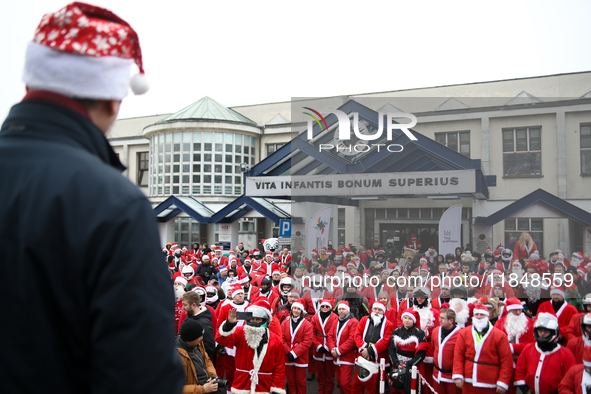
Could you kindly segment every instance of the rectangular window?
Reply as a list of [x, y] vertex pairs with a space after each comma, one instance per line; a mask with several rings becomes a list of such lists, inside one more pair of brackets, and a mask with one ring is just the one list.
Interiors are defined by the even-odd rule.
[[149, 152], [138, 152], [137, 155], [137, 186], [148, 186], [149, 159]]
[[254, 233], [255, 231], [255, 223], [254, 218], [241, 218], [240, 220], [239, 218], [240, 224], [239, 223], [240, 228], [240, 231]]
[[580, 137], [581, 157], [580, 155], [581, 163], [581, 175], [591, 175], [591, 124], [585, 124], [580, 126]]
[[503, 151], [504, 177], [541, 176], [541, 127], [528, 127], [526, 128], [503, 129], [502, 133], [503, 143]]
[[276, 151], [281, 148], [284, 144], [266, 144], [267, 150], [267, 156], [268, 156]]
[[453, 132], [435, 133], [435, 138], [437, 142], [467, 157], [470, 157], [470, 131], [462, 131], [460, 132]]
[[522, 233], [529, 233], [532, 239], [535, 243], [539, 252], [540, 256], [544, 256], [543, 251], [543, 219], [539, 218], [509, 218], [504, 220], [505, 228], [505, 247], [513, 251]]

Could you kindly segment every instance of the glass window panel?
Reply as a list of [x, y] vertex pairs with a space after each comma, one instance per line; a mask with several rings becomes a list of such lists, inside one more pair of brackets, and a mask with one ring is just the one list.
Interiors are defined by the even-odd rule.
[[183, 142], [190, 142], [191, 140], [191, 133], [189, 132], [185, 132], [187, 133], [183, 133]]
[[239, 186], [235, 186], [234, 188], [235, 194], [239, 195], [240, 193], [241, 195], [241, 187]]
[[448, 133], [447, 137], [448, 139], [448, 144], [453, 143], [457, 143], [457, 134], [455, 133]]
[[201, 140], [201, 132], [194, 132], [193, 135], [193, 140], [196, 142], [200, 142]]
[[591, 175], [591, 150], [587, 151], [581, 151], [581, 168], [582, 174], [589, 175]]
[[163, 143], [164, 141], [164, 135], [162, 134], [158, 136], [158, 141], [159, 143]]
[[221, 173], [222, 171], [222, 165], [215, 165], [214, 168], [214, 172], [217, 173]]
[[190, 160], [190, 154], [188, 153], [184, 153], [183, 156], [183, 162], [189, 162]]
[[232, 145], [230, 144], [226, 144], [226, 147], [225, 152], [228, 153], [232, 153]]
[[224, 190], [224, 194], [232, 194], [232, 186], [225, 186]]
[[201, 160], [201, 154], [193, 154], [193, 161], [196, 162], [200, 162]]
[[419, 219], [419, 209], [417, 208], [411, 208], [413, 209], [409, 209], [409, 218], [412, 219]]
[[244, 154], [249, 154], [249, 148], [250, 147], [246, 146], [244, 148]]
[[[166, 173], [170, 173], [170, 165], [165, 165], [164, 168], [164, 172]], [[160, 167], [159, 169], [160, 171], [158, 172], [162, 172], [161, 169], [162, 171], [162, 167]]]
[[165, 147], [165, 152], [171, 152], [171, 144], [167, 144], [163, 147]]
[[158, 195], [161, 195], [162, 193], [162, 187], [158, 187]]
[[157, 183], [162, 183], [163, 177], [162, 176], [158, 176], [158, 180]]
[[241, 156], [239, 155], [235, 155], [235, 163], [241, 163], [242, 161]]
[[242, 143], [242, 135], [235, 135], [235, 143], [240, 144]]
[[204, 132], [203, 135], [203, 141], [206, 142], [212, 142], [212, 137], [213, 137], [211, 132]]
[[204, 143], [204, 151], [210, 152], [212, 149], [212, 144], [210, 143]]
[[173, 148], [174, 152], [180, 152], [180, 143], [175, 143], [174, 145], [173, 143]]
[[400, 209], [398, 209], [398, 218], [401, 219], [407, 219], [408, 217], [408, 209], [402, 208]]
[[183, 164], [182, 169], [184, 173], [190, 172], [190, 164]]
[[179, 186], [173, 186], [173, 194], [179, 194]]
[[179, 183], [180, 176], [178, 175], [174, 175], [173, 178], [173, 183]]
[[201, 151], [201, 143], [194, 143], [193, 146], [193, 150], [198, 152]]
[[180, 171], [180, 165], [173, 165], [173, 171], [171, 172], [175, 173], [179, 173]]
[[228, 163], [232, 163], [232, 156], [230, 155], [225, 155], [225, 162]]
[[225, 142], [229, 144], [232, 144], [233, 142], [233, 134], [226, 133], [225, 136]]
[[446, 145], [446, 135], [443, 133], [439, 133], [435, 135], [436, 139], [437, 142], [441, 144]]
[[214, 194], [219, 195], [223, 194], [222, 193], [222, 186], [214, 186]]
[[170, 183], [170, 177], [171, 179], [170, 175], [165, 175], [164, 178], [164, 183], [166, 184]]
[[204, 178], [204, 183], [211, 183], [211, 175], [204, 175], [203, 180]]
[[222, 152], [223, 148], [223, 144], [216, 143], [215, 146], [215, 151], [218, 152]]
[[505, 220], [505, 230], [512, 231], [514, 231], [516, 228], [516, 222], [514, 218], [510, 218]]
[[386, 213], [385, 209], [376, 209], [376, 219], [385, 219], [386, 217]]
[[164, 189], [164, 194], [166, 195], [170, 194], [170, 188], [169, 186], [165, 186]]
[[223, 183], [222, 182], [222, 176], [220, 175], [215, 175], [214, 178], [214, 183], [219, 184]]
[[173, 162], [177, 163], [180, 162], [180, 154], [174, 154], [173, 157]]
[[170, 163], [171, 161], [171, 155], [170, 153], [166, 153], [164, 156], [164, 160], [166, 163]]
[[267, 154], [271, 154], [271, 153], [275, 152], [276, 148], [275, 150], [275, 144], [267, 144]]
[[166, 143], [172, 142], [172, 135], [173, 134], [169, 133], [167, 134], [166, 134], [165, 138], [165, 142], [168, 142]]
[[536, 231], [542, 231], [543, 227], [543, 220], [541, 219], [532, 219], [531, 222], [532, 227], [531, 230]]
[[203, 157], [203, 161], [206, 162], [211, 162], [212, 160], [212, 154], [204, 154]]
[[174, 142], [180, 142], [181, 140], [181, 133], [174, 133], [173, 138]]
[[242, 148], [241, 145], [235, 145], [235, 151], [236, 153], [240, 153], [242, 152]]
[[591, 125], [581, 125], [581, 135], [591, 135]]
[[188, 186], [182, 186], [182, 190], [181, 188], [182, 194], [189, 194], [190, 188], [190, 186], [186, 185]]
[[464, 133], [460, 133], [460, 138], [461, 142], [469, 142], [469, 133], [465, 132]]
[[200, 187], [199, 185], [195, 185], [191, 188], [193, 189], [193, 194], [200, 194]]
[[509, 154], [504, 154], [504, 172], [505, 176], [520, 175], [541, 175], [541, 152], [533, 152], [531, 153]]
[[433, 219], [435, 219], [439, 220], [443, 214], [443, 208], [433, 208], [432, 211]]
[[235, 165], [237, 166], [234, 166], [234, 173], [239, 174], [241, 173], [241, 170], [239, 165]]
[[420, 209], [420, 211], [421, 219], [431, 219], [431, 209], [427, 208], [428, 209]]
[[201, 172], [201, 165], [199, 164], [194, 164], [193, 167], [193, 172]]
[[251, 137], [251, 144], [253, 147], [256, 146], [256, 139], [255, 137]]
[[470, 146], [466, 144], [462, 144], [460, 147], [460, 153], [465, 154], [469, 154], [470, 150]]
[[251, 137], [247, 136], [242, 137], [244, 138], [244, 145], [249, 145], [250, 143], [250, 138]]
[[232, 166], [230, 165], [226, 165], [225, 168], [225, 172], [231, 174], [232, 172]]
[[591, 148], [591, 136], [581, 136], [581, 148]]
[[204, 166], [203, 164], [204, 172], [208, 173], [212, 171], [212, 165], [210, 164], [205, 164]]
[[241, 177], [239, 176], [234, 176], [234, 183], [239, 184], [243, 183], [242, 182]]
[[518, 230], [521, 231], [528, 231], [529, 229], [529, 219], [523, 218], [518, 218]]
[[391, 209], [386, 209], [386, 214], [388, 219], [396, 219], [396, 209], [394, 208], [389, 208]]
[[232, 177], [231, 175], [229, 176], [225, 176], [225, 183], [230, 184], [232, 183]]
[[222, 159], [223, 155], [221, 154], [215, 154], [215, 162], [222, 162]]
[[541, 141], [539, 140], [530, 140], [530, 150], [541, 150]]
[[199, 232], [199, 223], [192, 222], [191, 225], [191, 231], [194, 232]]
[[203, 185], [203, 194], [211, 194], [211, 186], [207, 185]]
[[190, 183], [190, 175], [183, 175], [182, 178], [182, 183]]
[[248, 156], [245, 156], [244, 158], [244, 162], [245, 164], [249, 164], [249, 160], [250, 161]]
[[158, 157], [158, 163], [162, 163], [163, 161], [163, 157], [164, 156], [160, 155]]
[[223, 142], [223, 134], [221, 133], [215, 133], [214, 135], [214, 139], [216, 143], [220, 143]]
[[200, 183], [201, 181], [201, 176], [199, 175], [193, 175], [193, 183]]
[[540, 129], [536, 128], [532, 128], [531, 130], [530, 128], [530, 138], [539, 139], [540, 137]]
[[189, 143], [183, 143], [183, 152], [189, 152], [191, 149], [191, 144]]

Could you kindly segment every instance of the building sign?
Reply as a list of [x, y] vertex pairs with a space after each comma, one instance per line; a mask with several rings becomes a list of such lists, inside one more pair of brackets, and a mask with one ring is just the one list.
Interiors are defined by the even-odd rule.
[[291, 176], [246, 177], [246, 187], [245, 194], [250, 197], [297, 196], [365, 196], [388, 195], [434, 195], [472, 193], [476, 192], [476, 170], [459, 170], [453, 171], [382, 173]]

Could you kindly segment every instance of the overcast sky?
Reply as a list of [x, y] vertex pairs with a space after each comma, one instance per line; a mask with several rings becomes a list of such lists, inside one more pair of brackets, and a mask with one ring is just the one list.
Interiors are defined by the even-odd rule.
[[[123, 103], [119, 118], [175, 112], [206, 95], [228, 106], [286, 101], [293, 97], [330, 96], [536, 76], [591, 70], [589, 18], [591, 11], [591, 1], [466, 1], [353, 1], [175, 1], [87, 0], [91, 3], [110, 9], [128, 22], [138, 33], [144, 58], [144, 68], [153, 88], [144, 96], [128, 96]], [[2, 3], [0, 21], [3, 55], [0, 64], [0, 118], [4, 119], [12, 105], [22, 98], [25, 90], [21, 78], [26, 46], [44, 13], [57, 11], [67, 3], [53, 0], [20, 0]]]

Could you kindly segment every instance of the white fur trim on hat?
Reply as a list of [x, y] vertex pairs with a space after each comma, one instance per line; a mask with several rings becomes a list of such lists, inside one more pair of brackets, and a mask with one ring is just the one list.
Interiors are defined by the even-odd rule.
[[187, 281], [184, 277], [180, 276], [177, 276], [174, 282], [177, 283], [177, 282], [181, 283], [186, 286], [188, 282]]
[[71, 97], [104, 100], [120, 100], [127, 96], [130, 86], [131, 68], [134, 63], [134, 59], [125, 59], [114, 56], [95, 57], [68, 53], [55, 50], [41, 44], [30, 42], [27, 46], [23, 79], [26, 86], [34, 90], [45, 90]]
[[[473, 311], [473, 315], [478, 314], [483, 314], [489, 316], [490, 316], [490, 314], [488, 310], [479, 308], [474, 308]], [[487, 305], [486, 307], [488, 307]]]
[[380, 302], [374, 302], [372, 305], [372, 309], [375, 308], [379, 308], [384, 311], [384, 313], [386, 312], [386, 308], [384, 304]]
[[524, 309], [522, 304], [513, 304], [515, 305], [510, 305], [506, 306], [506, 308], [508, 311], [515, 310], [522, 310]]
[[560, 288], [552, 287], [550, 291], [550, 294], [551, 296], [555, 294], [560, 295], [564, 298], [565, 298], [565, 292]]
[[330, 302], [326, 301], [322, 301], [324, 302], [321, 302], [320, 306], [321, 306], [325, 305], [331, 307], [332, 309], [332, 304], [331, 306]]
[[401, 318], [403, 318], [405, 316], [410, 317], [416, 324], [416, 317], [411, 313], [407, 311], [406, 311], [402, 313]]
[[295, 302], [292, 304], [292, 308], [295, 307], [299, 308], [300, 310], [305, 311], [305, 310], [304, 306], [300, 303], [299, 302]]
[[350, 311], [350, 306], [341, 302], [341, 304], [340, 302], [337, 309], [346, 309], [349, 313]]
[[240, 286], [241, 287], [232, 288], [232, 293], [231, 291], [232, 297], [233, 297], [239, 294], [245, 294], [244, 289]]

